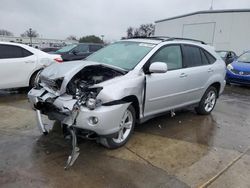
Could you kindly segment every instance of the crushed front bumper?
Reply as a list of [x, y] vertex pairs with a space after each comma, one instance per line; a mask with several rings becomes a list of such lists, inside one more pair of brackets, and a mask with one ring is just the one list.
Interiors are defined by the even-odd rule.
[[77, 103], [77, 100], [72, 98], [72, 96], [65, 94], [61, 96], [57, 96], [54, 94], [49, 92], [44, 89], [33, 89], [28, 93], [29, 100], [33, 108], [37, 111], [38, 124], [42, 131], [46, 131], [45, 127], [41, 119], [41, 114], [47, 115], [49, 119], [53, 120], [57, 120], [66, 125], [94, 132], [99, 135], [104, 136], [115, 134], [119, 131], [119, 127], [123, 114], [130, 104], [131, 103], [126, 103], [109, 106], [100, 106], [93, 110], [91, 110], [84, 106], [80, 106], [79, 108], [75, 108], [75, 104]]

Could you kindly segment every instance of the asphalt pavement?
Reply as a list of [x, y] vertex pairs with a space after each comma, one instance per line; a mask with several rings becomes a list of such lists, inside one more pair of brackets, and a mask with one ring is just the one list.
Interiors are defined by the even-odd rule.
[[[191, 107], [176, 112], [176, 116], [172, 117], [168, 114], [153, 119], [143, 124], [136, 126], [135, 131], [129, 142], [124, 147], [114, 150], [108, 150], [94, 141], [80, 140], [80, 155], [73, 167], [65, 172], [64, 167], [70, 151], [70, 143], [62, 137], [60, 127], [55, 125], [47, 136], [41, 135], [36, 125], [35, 112], [30, 108], [25, 91], [0, 91], [0, 187], [99, 187], [126, 187], [130, 188], [135, 187], [221, 187], [250, 187], [250, 88], [232, 85], [234, 86], [227, 86], [224, 93], [219, 99], [215, 108], [211, 115], [205, 116], [198, 116]], [[50, 124], [53, 122], [43, 119]]]

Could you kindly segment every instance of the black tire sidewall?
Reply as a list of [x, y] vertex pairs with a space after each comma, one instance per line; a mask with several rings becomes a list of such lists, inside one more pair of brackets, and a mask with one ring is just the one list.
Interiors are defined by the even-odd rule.
[[[217, 102], [218, 94], [218, 92], [216, 88], [212, 86], [210, 86], [206, 91], [203, 96], [200, 102], [198, 107], [196, 109], [197, 113], [202, 115], [206, 115], [211, 113], [213, 110]], [[209, 112], [205, 110], [205, 101], [207, 97], [207, 96], [210, 91], [214, 91], [216, 95], [215, 103], [213, 107]]]
[[34, 87], [35, 87], [35, 82], [38, 75], [40, 75], [40, 73], [41, 73], [43, 69], [39, 69], [41, 70], [38, 70], [32, 74], [32, 76], [30, 78], [29, 87], [30, 89]]
[[33, 74], [30, 79], [29, 86], [30, 89], [34, 87], [34, 83], [37, 75], [39, 71], [38, 71], [34, 73]]

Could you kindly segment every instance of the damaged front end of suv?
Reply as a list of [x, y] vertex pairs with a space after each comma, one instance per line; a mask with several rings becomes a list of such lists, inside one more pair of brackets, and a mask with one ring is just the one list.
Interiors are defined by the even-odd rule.
[[[111, 148], [115, 148], [123, 145], [122, 134], [120, 134], [122, 126], [128, 126], [127, 129], [132, 129], [133, 123], [130, 117], [135, 114], [128, 114], [125, 119], [124, 114], [132, 101], [125, 97], [137, 93], [141, 93], [142, 89], [140, 86], [144, 79], [139, 77], [131, 79], [127, 76], [127, 72], [121, 69], [111, 66], [85, 61], [76, 61], [57, 65], [53, 65], [43, 70], [37, 79], [36, 85], [28, 94], [29, 100], [36, 112], [39, 127], [45, 135], [48, 133], [41, 117], [42, 114], [46, 115], [50, 120], [55, 120], [60, 122], [63, 129], [67, 130], [67, 134], [70, 134], [72, 139], [72, 153], [69, 157], [66, 167], [67, 168], [73, 164], [79, 154], [79, 148], [77, 148], [77, 137], [96, 138], [105, 146]], [[108, 143], [108, 138], [117, 139], [117, 143], [112, 145]], [[121, 125], [121, 120], [124, 120], [123, 124], [128, 123], [125, 125]], [[122, 132], [127, 134], [123, 129]]]
[[47, 135], [46, 125], [42, 122], [42, 115], [46, 115], [51, 120], [59, 121], [66, 137], [71, 134], [72, 146], [72, 152], [68, 159], [66, 169], [73, 164], [79, 154], [79, 149], [77, 146], [77, 138], [82, 137], [90, 139], [95, 139], [107, 148], [116, 148], [120, 147], [126, 143], [132, 134], [135, 122], [141, 118], [143, 113], [143, 103], [145, 92], [145, 76], [144, 72], [135, 68], [147, 55], [152, 50], [155, 45], [140, 42], [126, 41], [121, 41], [110, 45], [89, 56], [85, 61], [66, 62], [62, 64], [54, 64], [46, 68], [38, 75], [35, 86], [28, 94], [29, 101], [36, 112], [39, 128]]

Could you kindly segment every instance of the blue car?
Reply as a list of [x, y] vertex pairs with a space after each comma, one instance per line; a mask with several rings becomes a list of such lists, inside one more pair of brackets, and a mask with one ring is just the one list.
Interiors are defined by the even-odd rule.
[[250, 51], [246, 51], [248, 52], [245, 52], [237, 58], [237, 59], [227, 66], [227, 68], [226, 79], [227, 83], [233, 83], [245, 85], [249, 85], [250, 87]]

